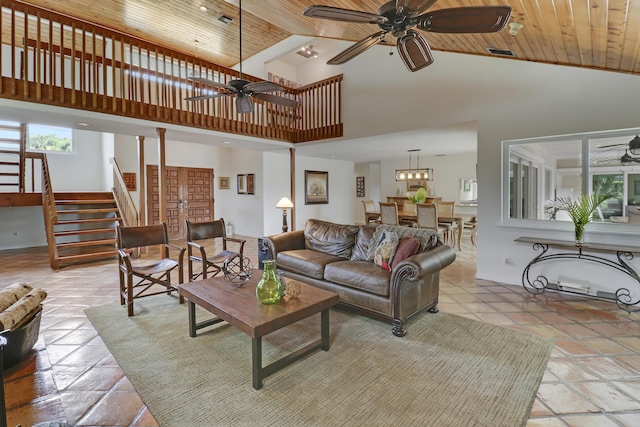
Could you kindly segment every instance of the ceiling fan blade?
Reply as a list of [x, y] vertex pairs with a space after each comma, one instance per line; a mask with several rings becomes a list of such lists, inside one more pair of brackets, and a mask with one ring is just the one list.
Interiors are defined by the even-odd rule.
[[473, 7], [465, 7], [444, 9], [433, 11], [417, 17], [417, 28], [426, 31], [441, 33], [483, 33], [496, 32], [502, 30], [506, 25], [511, 14], [511, 7], [507, 6], [475, 6]]
[[377, 14], [361, 11], [340, 8], [328, 6], [314, 5], [304, 10], [303, 15], [310, 17], [354, 23], [359, 23], [382, 24], [388, 22], [387, 18]]
[[243, 88], [245, 92], [257, 93], [272, 92], [277, 92], [283, 90], [283, 88], [277, 84], [266, 81], [261, 81], [257, 82], [253, 82], [246, 85]]
[[187, 97], [183, 100], [189, 101], [193, 101], [210, 99], [219, 97], [224, 96], [231, 95], [228, 93], [212, 93], [214, 94], [209, 94], [199, 95], [191, 97]]
[[416, 16], [422, 13], [435, 4], [438, 0], [396, 0], [396, 9], [398, 14], [406, 16]]
[[618, 143], [618, 144], [600, 145], [596, 146], [596, 148], [611, 148], [624, 147], [630, 145], [627, 143]]
[[253, 95], [256, 99], [267, 102], [273, 103], [284, 107], [293, 108], [297, 107], [298, 105], [297, 101], [279, 96], [270, 94], [261, 93], [257, 93]]
[[387, 33], [386, 31], [381, 31], [371, 35], [348, 48], [329, 60], [326, 64], [333, 65], [339, 65], [344, 63], [352, 59], [370, 48], [382, 40]]
[[397, 47], [401, 58], [409, 70], [413, 72], [417, 71], [433, 63], [434, 60], [427, 42], [420, 34], [413, 30], [408, 30], [406, 35], [405, 35], [397, 39]]
[[198, 76], [193, 75], [188, 78], [188, 80], [216, 87], [216, 88], [220, 88], [228, 90], [235, 93], [236, 89], [234, 87], [205, 78]]

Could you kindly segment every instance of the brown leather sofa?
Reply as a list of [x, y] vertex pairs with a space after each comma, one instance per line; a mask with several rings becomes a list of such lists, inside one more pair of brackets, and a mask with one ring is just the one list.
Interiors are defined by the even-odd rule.
[[[263, 238], [263, 246], [268, 258], [275, 259], [277, 267], [286, 277], [338, 293], [341, 306], [371, 317], [392, 322], [392, 333], [397, 336], [405, 336], [407, 319], [424, 310], [438, 312], [439, 272], [455, 260], [455, 252], [439, 240], [436, 233], [431, 230], [397, 226], [375, 225], [360, 226], [336, 224], [319, 220], [309, 219], [304, 230], [283, 233]], [[373, 262], [374, 243], [383, 229], [392, 231], [400, 237], [409, 234], [421, 241], [419, 252], [403, 260], [389, 272]]]

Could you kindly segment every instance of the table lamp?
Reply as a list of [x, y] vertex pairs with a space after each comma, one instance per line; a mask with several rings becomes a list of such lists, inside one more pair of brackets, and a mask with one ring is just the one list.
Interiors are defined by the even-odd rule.
[[287, 216], [287, 209], [294, 208], [293, 203], [286, 197], [284, 197], [280, 199], [281, 200], [277, 203], [276, 207], [282, 209], [283, 213], [283, 222], [282, 229], [283, 233], [288, 231]]

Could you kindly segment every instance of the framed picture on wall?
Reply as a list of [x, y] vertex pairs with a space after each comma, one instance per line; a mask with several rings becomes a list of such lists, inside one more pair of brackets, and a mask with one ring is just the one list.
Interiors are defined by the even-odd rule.
[[365, 177], [363, 176], [359, 176], [361, 177], [356, 177], [356, 197], [365, 197]]
[[328, 204], [328, 172], [318, 171], [313, 171], [305, 170], [305, 204]]
[[242, 174], [238, 174], [237, 177], [237, 194], [246, 194], [247, 190], [246, 189], [246, 175]]
[[254, 194], [255, 190], [255, 181], [254, 174], [247, 174], [246, 177], [246, 185], [247, 189], [246, 194]]
[[230, 189], [230, 181], [229, 177], [219, 177], [219, 189]]
[[427, 189], [427, 180], [410, 180], [412, 181], [407, 181], [407, 191], [415, 191], [419, 189], [421, 187], [425, 187], [423, 188]]

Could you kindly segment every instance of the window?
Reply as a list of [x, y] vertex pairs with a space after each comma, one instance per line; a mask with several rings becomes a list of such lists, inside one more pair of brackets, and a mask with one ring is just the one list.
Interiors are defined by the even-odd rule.
[[32, 124], [27, 125], [27, 132], [28, 138], [27, 149], [31, 151], [37, 151], [58, 152], [69, 153], [73, 152], [73, 129], [42, 125]]
[[627, 206], [640, 205], [640, 156], [632, 155], [632, 141], [640, 129], [621, 130], [525, 139], [508, 141], [503, 141], [503, 219], [562, 219], [562, 215], [558, 216], [551, 206], [551, 201], [563, 197], [574, 199], [582, 194], [599, 193], [614, 195], [602, 205], [600, 210], [604, 221], [613, 220], [625, 215]]

